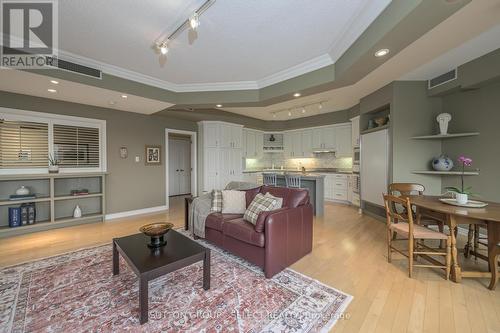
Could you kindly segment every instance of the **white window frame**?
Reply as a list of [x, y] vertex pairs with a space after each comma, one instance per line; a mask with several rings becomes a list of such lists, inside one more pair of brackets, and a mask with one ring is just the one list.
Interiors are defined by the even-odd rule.
[[[106, 131], [106, 120], [88, 118], [55, 114], [8, 108], [0, 107], [0, 119], [4, 119], [8, 121], [22, 121], [42, 123], [48, 124], [48, 152], [51, 156], [54, 150], [53, 143], [53, 124], [61, 125], [87, 127], [95, 128], [99, 129], [99, 142], [100, 148], [99, 167], [79, 168], [66, 168], [60, 167], [59, 172], [64, 173], [107, 172]], [[0, 175], [19, 174], [33, 174], [48, 173], [48, 160], [46, 168], [39, 168], [23, 169], [19, 168], [5, 169], [0, 169]]]

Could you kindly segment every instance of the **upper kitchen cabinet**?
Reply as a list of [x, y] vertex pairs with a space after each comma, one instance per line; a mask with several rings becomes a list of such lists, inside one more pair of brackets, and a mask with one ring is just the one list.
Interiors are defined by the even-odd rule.
[[220, 135], [220, 148], [242, 148], [242, 126], [238, 125], [231, 124], [225, 123], [219, 123], [220, 129], [219, 133]]
[[353, 150], [352, 149], [352, 138], [351, 131], [352, 133], [351, 125], [343, 125], [336, 127], [335, 132], [335, 137], [336, 147], [335, 151], [337, 157], [352, 157]]
[[311, 157], [313, 153], [312, 144], [312, 130], [299, 130], [295, 131], [284, 132], [284, 150], [286, 158], [300, 158]]
[[203, 137], [202, 137], [204, 144], [206, 148], [215, 148], [219, 147], [220, 143], [219, 132], [219, 123], [212, 122], [208, 122], [203, 125]]
[[326, 127], [316, 128], [312, 129], [312, 146], [313, 150], [336, 150], [336, 126], [328, 126]]
[[243, 129], [243, 145], [242, 143], [243, 151], [243, 156], [246, 158], [258, 158], [262, 157], [263, 151], [263, 132], [249, 129]]

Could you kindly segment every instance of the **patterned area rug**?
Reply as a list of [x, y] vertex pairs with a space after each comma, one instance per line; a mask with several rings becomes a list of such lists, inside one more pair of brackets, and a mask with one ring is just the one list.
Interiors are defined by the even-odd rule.
[[195, 264], [150, 282], [149, 287], [149, 322], [141, 326], [138, 320], [138, 279], [121, 258], [119, 276], [112, 276], [112, 249], [110, 245], [87, 249], [6, 268], [0, 270], [0, 332], [181, 332], [328, 332], [342, 315], [352, 297], [289, 269], [282, 272], [271, 279], [266, 279], [260, 269], [241, 259], [200, 240], [203, 245], [212, 248], [211, 289], [205, 292], [202, 287], [202, 262]]

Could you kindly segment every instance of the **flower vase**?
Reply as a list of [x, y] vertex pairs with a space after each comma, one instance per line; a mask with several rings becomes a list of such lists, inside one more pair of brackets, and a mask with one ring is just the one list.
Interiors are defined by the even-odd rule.
[[455, 193], [455, 198], [457, 203], [463, 205], [467, 204], [468, 200], [468, 194], [460, 193]]
[[59, 166], [57, 165], [50, 165], [48, 168], [49, 173], [58, 173], [59, 171]]

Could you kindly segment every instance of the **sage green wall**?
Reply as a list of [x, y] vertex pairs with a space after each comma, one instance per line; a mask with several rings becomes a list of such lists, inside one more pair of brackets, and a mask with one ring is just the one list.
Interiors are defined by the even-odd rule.
[[441, 194], [441, 177], [437, 176], [422, 175], [411, 173], [415, 170], [429, 170], [432, 158], [439, 155], [441, 151], [441, 142], [432, 140], [415, 140], [411, 137], [422, 135], [427, 135], [435, 133], [436, 124], [435, 115], [439, 113], [442, 107], [440, 98], [427, 96], [427, 81], [395, 81], [393, 85], [393, 97], [391, 107], [392, 153], [392, 182], [413, 182], [423, 184], [426, 188], [426, 193], [436, 195]]
[[[455, 161], [458, 156], [463, 154], [473, 159], [473, 168], [480, 168], [480, 176], [466, 177], [466, 185], [473, 187], [473, 191], [479, 194], [481, 199], [500, 202], [500, 150], [499, 146], [500, 140], [500, 83], [497, 79], [497, 82], [491, 83], [477, 90], [457, 92], [443, 97], [443, 112], [448, 112], [453, 116], [449, 124], [449, 132], [480, 132], [480, 136], [447, 140], [443, 141], [443, 152], [447, 154]], [[459, 177], [445, 177], [443, 181], [443, 186], [457, 186], [460, 182]]]
[[[162, 156], [162, 166], [146, 166], [144, 162], [145, 144], [165, 146], [165, 128], [179, 129], [196, 131], [198, 126], [193, 122], [160, 116], [151, 116], [91, 106], [4, 92], [0, 92], [0, 106], [10, 108], [107, 120], [107, 163], [109, 175], [107, 179], [107, 214], [165, 205], [166, 197], [165, 156]], [[128, 159], [119, 158], [119, 149], [122, 145], [128, 148]], [[142, 158], [138, 164], [133, 160], [137, 154]]]

